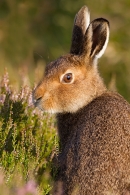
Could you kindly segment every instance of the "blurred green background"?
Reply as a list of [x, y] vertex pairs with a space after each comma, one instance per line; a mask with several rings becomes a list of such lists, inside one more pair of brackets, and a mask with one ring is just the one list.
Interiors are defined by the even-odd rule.
[[91, 14], [91, 20], [100, 17], [104, 17], [110, 21], [110, 27], [111, 31], [109, 45], [103, 57], [99, 61], [99, 67], [101, 74], [105, 81], [105, 82], [110, 89], [119, 91], [129, 102], [130, 100], [130, 52], [130, 0], [90, 0], [48, 0], [0, 0], [0, 77], [3, 73], [6, 66], [12, 83], [18, 87], [21, 83], [28, 84], [30, 79], [32, 86], [43, 74], [45, 64], [46, 64], [69, 51], [70, 47], [72, 29], [74, 17], [76, 13], [83, 5], [87, 5], [89, 7]]

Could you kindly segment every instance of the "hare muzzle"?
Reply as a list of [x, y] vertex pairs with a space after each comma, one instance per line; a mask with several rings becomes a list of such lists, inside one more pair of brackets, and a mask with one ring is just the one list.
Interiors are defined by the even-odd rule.
[[42, 105], [44, 101], [44, 97], [45, 91], [43, 84], [39, 84], [35, 89], [33, 92], [33, 102], [34, 106], [40, 108], [42, 110], [44, 110], [43, 105]]

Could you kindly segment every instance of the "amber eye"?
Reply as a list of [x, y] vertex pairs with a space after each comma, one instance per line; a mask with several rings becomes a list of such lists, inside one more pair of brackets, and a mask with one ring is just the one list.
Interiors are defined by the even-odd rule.
[[71, 83], [73, 78], [73, 77], [72, 73], [68, 73], [64, 75], [62, 81], [62, 82], [67, 83]]

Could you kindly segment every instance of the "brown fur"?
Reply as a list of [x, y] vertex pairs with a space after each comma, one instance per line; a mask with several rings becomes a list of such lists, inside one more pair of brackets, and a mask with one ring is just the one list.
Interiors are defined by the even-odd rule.
[[65, 114], [60, 114], [57, 116], [58, 122], [59, 135], [61, 143], [61, 153], [59, 156], [59, 165], [57, 179], [63, 182], [65, 191], [64, 194], [71, 194], [76, 186], [80, 189], [77, 194], [88, 195], [104, 195], [110, 194], [114, 195], [118, 194], [121, 195], [123, 191], [130, 183], [130, 107], [126, 101], [122, 97], [117, 94], [106, 92], [92, 101], [92, 102], [82, 109], [76, 113], [72, 114], [69, 113]]
[[[60, 152], [58, 157], [57, 170], [53, 192], [54, 195], [126, 195], [130, 193], [130, 111], [130, 106], [119, 94], [110, 92], [106, 88], [98, 72], [97, 64], [97, 60], [104, 52], [108, 42], [109, 34], [109, 24], [107, 20], [100, 18], [93, 21], [89, 24], [89, 13], [88, 8], [84, 6], [78, 13], [75, 19], [70, 54], [63, 56], [47, 65], [44, 78], [35, 89], [33, 94], [34, 100], [34, 104], [43, 110], [57, 113], [58, 132], [60, 143]], [[71, 73], [72, 79], [70, 83], [65, 83], [63, 78], [69, 73]]]

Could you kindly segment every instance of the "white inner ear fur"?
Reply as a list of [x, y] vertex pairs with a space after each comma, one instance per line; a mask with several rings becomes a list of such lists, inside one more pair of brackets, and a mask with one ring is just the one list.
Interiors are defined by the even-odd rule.
[[[73, 83], [75, 78], [73, 73], [72, 70], [68, 69], [65, 73], [60, 76], [60, 83], [67, 84], [72, 84]], [[72, 81], [68, 83], [63, 82], [63, 79], [64, 75], [68, 74], [66, 73], [71, 73], [73, 78], [72, 77]]]
[[86, 31], [90, 23], [90, 13], [87, 7], [86, 6], [85, 14], [86, 26], [85, 25]]
[[104, 53], [106, 49], [109, 39], [109, 33], [110, 35], [109, 31], [109, 27], [107, 25], [106, 32], [106, 40], [102, 49], [103, 50], [99, 50], [101, 51], [94, 57], [99, 58], [100, 58]]

